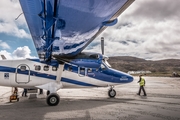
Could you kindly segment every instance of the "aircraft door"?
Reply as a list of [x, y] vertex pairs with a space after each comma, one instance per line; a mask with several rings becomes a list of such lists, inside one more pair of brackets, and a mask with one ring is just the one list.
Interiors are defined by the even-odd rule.
[[105, 79], [110, 80], [112, 81], [113, 79], [113, 74], [108, 72], [108, 70], [107, 66], [106, 66], [103, 64], [101, 64], [101, 66], [99, 70], [100, 73], [104, 74], [102, 77], [102, 79], [107, 80]]
[[25, 64], [23, 64], [19, 65], [16, 69], [15, 82], [19, 84], [26, 84], [30, 82], [30, 67], [29, 66]]
[[78, 75], [81, 77], [83, 77], [87, 75], [87, 68], [79, 67], [78, 68]]

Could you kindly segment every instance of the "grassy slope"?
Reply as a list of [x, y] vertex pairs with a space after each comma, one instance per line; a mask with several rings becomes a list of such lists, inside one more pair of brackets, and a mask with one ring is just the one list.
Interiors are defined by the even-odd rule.
[[125, 72], [132, 71], [136, 71], [140, 70], [145, 71], [150, 71], [153, 73], [149, 74], [147, 75], [149, 76], [162, 76], [167, 77], [171, 76], [172, 72], [174, 72], [174, 71], [180, 74], [180, 60], [178, 59], [171, 59], [155, 61], [151, 61], [139, 58], [127, 56], [117, 56], [115, 57], [110, 57], [108, 61], [111, 64], [112, 68]]

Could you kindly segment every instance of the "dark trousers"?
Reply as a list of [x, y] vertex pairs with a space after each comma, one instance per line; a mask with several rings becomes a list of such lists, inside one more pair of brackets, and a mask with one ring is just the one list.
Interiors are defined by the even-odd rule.
[[24, 93], [26, 97], [27, 95], [27, 89], [24, 89], [23, 93], [22, 94], [23, 97]]
[[145, 91], [144, 86], [140, 86], [139, 90], [139, 94], [138, 92], [139, 96], [141, 92], [141, 88], [143, 91], [145, 96], [146, 96], [146, 92]]

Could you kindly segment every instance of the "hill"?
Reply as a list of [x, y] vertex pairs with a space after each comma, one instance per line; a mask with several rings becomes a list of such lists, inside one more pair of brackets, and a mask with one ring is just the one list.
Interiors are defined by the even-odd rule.
[[132, 71], [136, 71], [141, 70], [146, 71], [150, 71], [155, 73], [156, 72], [172, 73], [174, 71], [179, 72], [180, 70], [180, 59], [170, 59], [154, 61], [148, 60], [143, 59], [129, 56], [117, 56], [113, 57], [109, 57], [108, 63], [109, 62], [111, 64], [112, 68], [125, 72]]

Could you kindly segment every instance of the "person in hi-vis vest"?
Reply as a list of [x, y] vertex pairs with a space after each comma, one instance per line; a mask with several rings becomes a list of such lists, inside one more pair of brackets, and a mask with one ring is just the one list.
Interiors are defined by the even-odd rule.
[[140, 92], [136, 94], [139, 95], [140, 95], [141, 91], [141, 88], [143, 90], [144, 94], [144, 96], [147, 96], [144, 88], [145, 84], [145, 79], [141, 76], [143, 75], [139, 75], [139, 79], [140, 78], [138, 82], [140, 86], [139, 91]]

